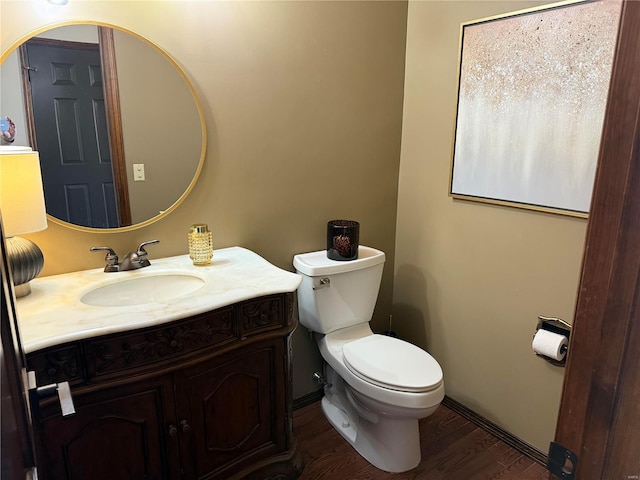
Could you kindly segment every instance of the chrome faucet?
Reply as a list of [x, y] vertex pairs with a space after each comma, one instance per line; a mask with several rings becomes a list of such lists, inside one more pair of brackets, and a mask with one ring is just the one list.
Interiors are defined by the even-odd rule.
[[120, 271], [124, 271], [137, 269], [145, 267], [150, 265], [150, 261], [148, 259], [148, 255], [145, 249], [145, 246], [159, 243], [159, 240], [155, 239], [157, 240], [153, 240], [141, 243], [138, 247], [137, 251], [132, 251], [128, 253], [125, 258], [120, 264]]
[[104, 270], [106, 272], [113, 272], [133, 270], [145, 267], [150, 265], [148, 254], [145, 249], [145, 246], [159, 243], [158, 239], [141, 243], [135, 251], [128, 252], [124, 260], [120, 263], [118, 263], [118, 257], [115, 251], [109, 247], [91, 247], [89, 251], [107, 251], [105, 258], [106, 264]]

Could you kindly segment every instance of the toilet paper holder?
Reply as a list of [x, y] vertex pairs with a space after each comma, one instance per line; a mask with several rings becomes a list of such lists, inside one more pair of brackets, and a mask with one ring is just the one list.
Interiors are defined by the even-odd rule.
[[[572, 327], [571, 324], [558, 317], [552, 317], [541, 315], [539, 315], [535, 334], [541, 329], [565, 336], [569, 340]], [[544, 359], [555, 366], [564, 366], [566, 362], [566, 356], [560, 361], [535, 353], [536, 355]], [[568, 346], [564, 345], [562, 347], [562, 351], [566, 352]]]

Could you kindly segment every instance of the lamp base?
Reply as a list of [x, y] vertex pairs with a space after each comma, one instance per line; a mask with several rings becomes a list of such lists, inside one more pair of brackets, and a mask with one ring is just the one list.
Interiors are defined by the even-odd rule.
[[20, 298], [28, 295], [31, 293], [31, 289], [30, 284], [29, 282], [18, 285], [14, 285], [14, 293], [16, 298]]
[[33, 242], [27, 239], [20, 237], [10, 237], [6, 239], [8, 261], [12, 274], [15, 294], [18, 298], [29, 294], [31, 290], [29, 283], [32, 279], [36, 278], [42, 270], [44, 263], [44, 257], [39, 247]]

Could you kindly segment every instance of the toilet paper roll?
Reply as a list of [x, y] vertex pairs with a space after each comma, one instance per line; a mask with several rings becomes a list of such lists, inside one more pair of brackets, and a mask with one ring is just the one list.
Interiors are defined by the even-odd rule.
[[568, 344], [568, 337], [543, 329], [539, 329], [535, 335], [532, 343], [532, 347], [535, 353], [545, 356], [558, 361], [562, 361], [566, 355], [566, 349], [562, 348]]

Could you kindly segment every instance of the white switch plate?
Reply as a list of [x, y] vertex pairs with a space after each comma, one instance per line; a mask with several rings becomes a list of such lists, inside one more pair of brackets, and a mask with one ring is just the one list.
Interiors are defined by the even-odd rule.
[[145, 175], [144, 164], [133, 164], [134, 181], [145, 181]]

